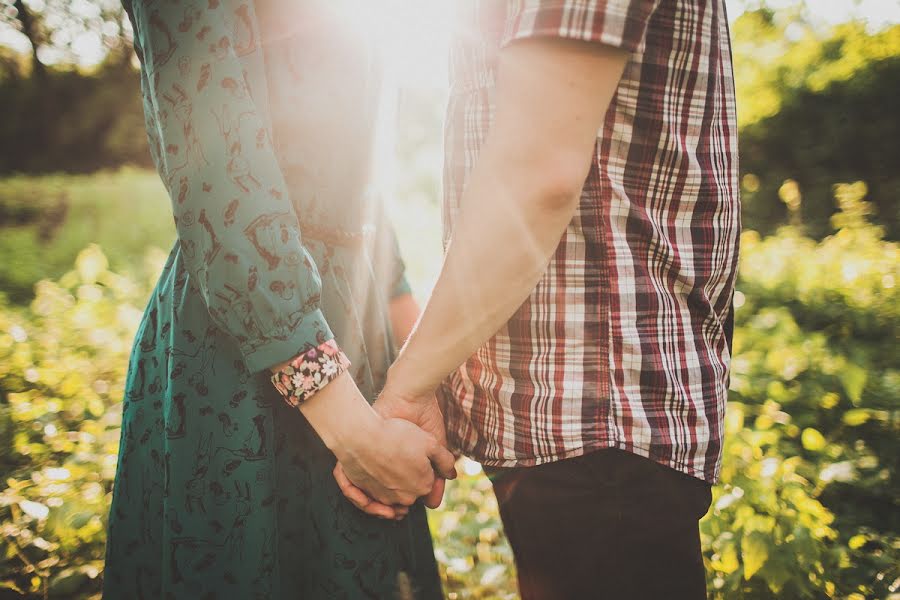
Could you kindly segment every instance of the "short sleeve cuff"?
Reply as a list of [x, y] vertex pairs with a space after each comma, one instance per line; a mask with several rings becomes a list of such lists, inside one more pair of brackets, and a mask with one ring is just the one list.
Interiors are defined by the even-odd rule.
[[285, 331], [273, 333], [266, 337], [241, 343], [240, 349], [247, 367], [251, 373], [256, 373], [293, 358], [302, 353], [334, 338], [333, 334], [321, 310], [315, 309], [303, 315], [299, 322], [291, 328], [285, 327]]
[[507, 18], [501, 43], [503, 47], [514, 40], [538, 37], [551, 37], [601, 43], [633, 53], [643, 50], [647, 25], [660, 0], [521, 0]]

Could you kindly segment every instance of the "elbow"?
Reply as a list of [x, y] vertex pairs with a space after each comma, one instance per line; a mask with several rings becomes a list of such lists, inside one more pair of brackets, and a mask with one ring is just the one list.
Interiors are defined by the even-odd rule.
[[576, 157], [569, 153], [549, 153], [530, 165], [526, 178], [532, 188], [535, 208], [543, 214], [552, 215], [565, 214], [570, 215], [574, 213], [578, 206], [585, 181], [589, 172], [590, 160], [583, 157]]

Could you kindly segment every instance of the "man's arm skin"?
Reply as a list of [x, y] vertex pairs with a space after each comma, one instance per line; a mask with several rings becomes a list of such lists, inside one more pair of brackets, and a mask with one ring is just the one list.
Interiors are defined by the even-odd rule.
[[387, 392], [413, 399], [429, 393], [449, 374], [495, 334], [531, 294], [544, 272], [579, 204], [581, 191], [592, 161], [597, 133], [619, 81], [628, 53], [600, 44], [551, 38], [516, 41], [501, 51], [498, 72], [496, 117], [462, 197], [460, 212], [439, 278], [419, 322], [390, 372]]
[[[433, 395], [436, 386], [501, 328], [535, 289], [578, 206], [583, 185], [591, 165], [596, 137], [626, 64], [628, 53], [602, 44], [551, 38], [532, 38], [513, 42], [500, 51], [495, 118], [461, 199], [460, 211], [439, 278], [424, 311], [388, 376], [386, 386], [378, 402], [389, 406], [381, 411], [425, 424], [434, 422], [434, 412], [440, 413]], [[338, 470], [336, 477], [350, 499], [360, 506], [358, 490], [351, 490]], [[368, 511], [372, 513], [376, 505], [369, 502]]]

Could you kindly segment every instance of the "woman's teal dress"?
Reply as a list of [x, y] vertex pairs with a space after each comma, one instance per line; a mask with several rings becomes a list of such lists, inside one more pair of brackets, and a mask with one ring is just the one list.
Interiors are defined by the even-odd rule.
[[274, 34], [261, 27], [262, 15], [279, 7], [245, 0], [149, 1], [126, 3], [140, 60], [146, 124], [154, 160], [170, 194], [178, 236], [140, 325], [129, 364], [118, 467], [110, 516], [104, 590], [107, 599], [194, 599], [440, 598], [441, 591], [423, 507], [419, 504], [400, 524], [366, 516], [344, 499], [331, 475], [335, 460], [302, 416], [279, 396], [269, 381], [268, 368], [334, 336], [352, 362], [351, 373], [370, 400], [380, 388], [395, 351], [386, 310], [390, 297], [407, 291], [396, 243], [377, 196], [368, 189], [378, 89], [377, 73], [363, 39], [327, 11], [328, 1], [285, 1], [287, 23], [271, 18]]

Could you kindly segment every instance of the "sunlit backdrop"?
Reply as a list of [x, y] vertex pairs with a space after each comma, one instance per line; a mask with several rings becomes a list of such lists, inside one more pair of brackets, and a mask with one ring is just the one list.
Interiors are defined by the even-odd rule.
[[[733, 369], [722, 480], [701, 530], [710, 592], [714, 600], [823, 599], [900, 599], [900, 359], [895, 346], [900, 333], [900, 125], [894, 104], [900, 88], [900, 3], [895, 0], [728, 0], [738, 95], [744, 228]], [[106, 516], [118, 441], [122, 387], [134, 330], [174, 235], [168, 198], [150, 165], [128, 28], [116, 0], [0, 0], [0, 392], [0, 598], [97, 598], [103, 565]], [[414, 289], [424, 301], [440, 265], [440, 192], [443, 114], [448, 92], [447, 58], [457, 0], [322, 0], [341, 15], [347, 27], [376, 39], [386, 62], [386, 85], [377, 176], [393, 216]], [[430, 515], [442, 577], [450, 600], [516, 597], [514, 569], [489, 483], [476, 463], [464, 460], [442, 508]]]

